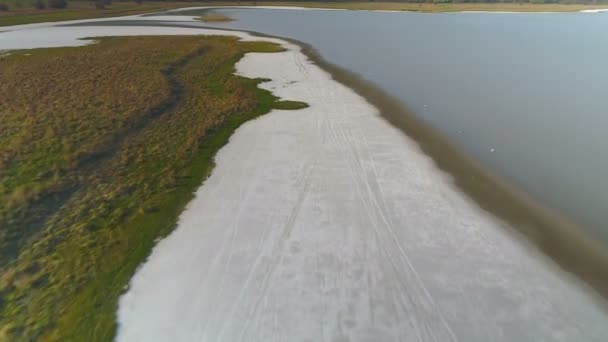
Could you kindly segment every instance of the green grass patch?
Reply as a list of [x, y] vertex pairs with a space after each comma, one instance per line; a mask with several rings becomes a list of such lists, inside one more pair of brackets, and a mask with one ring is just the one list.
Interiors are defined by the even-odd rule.
[[234, 75], [234, 65], [246, 52], [273, 52], [282, 50], [278, 45], [256, 42], [240, 42], [230, 37], [134, 37], [103, 39], [101, 43], [84, 47], [44, 49], [17, 52], [0, 59], [0, 119], [5, 124], [0, 127], [0, 203], [11, 203], [10, 209], [3, 206], [0, 217], [1, 234], [0, 319], [0, 341], [108, 341], [114, 337], [117, 301], [138, 265], [146, 258], [157, 239], [173, 230], [177, 218], [213, 167], [213, 157], [240, 125], [275, 108], [292, 109], [305, 108], [303, 103], [279, 100], [268, 91], [257, 88], [262, 79], [248, 79]]
[[296, 110], [301, 109], [308, 108], [308, 104], [302, 102], [294, 101], [279, 101], [275, 103], [274, 107], [275, 109], [292, 110]]

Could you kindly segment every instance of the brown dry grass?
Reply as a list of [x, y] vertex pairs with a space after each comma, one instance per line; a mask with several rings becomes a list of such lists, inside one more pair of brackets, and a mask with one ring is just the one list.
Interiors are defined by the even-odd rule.
[[[443, 3], [423, 2], [419, 3], [370, 1], [350, 2], [320, 2], [304, 1], [300, 2], [280, 1], [243, 1], [237, 2], [243, 6], [288, 6], [301, 7], [324, 8], [356, 10], [380, 10], [403, 11], [432, 12], [477, 11], [496, 11], [519, 12], [569, 12], [578, 11], [586, 9], [608, 8], [608, 4], [578, 4], [571, 0], [564, 0], [572, 2], [570, 4], [562, 3], [555, 3], [541, 4], [525, 2], [520, 4], [516, 1], [510, 2], [482, 3]], [[200, 3], [196, 3], [202, 6], [234, 6], [237, 4], [233, 1], [218, 1], [220, 2]]]

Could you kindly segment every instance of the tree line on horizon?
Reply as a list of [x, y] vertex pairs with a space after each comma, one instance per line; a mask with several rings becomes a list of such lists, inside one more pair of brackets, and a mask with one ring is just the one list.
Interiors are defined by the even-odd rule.
[[[608, 0], [353, 0], [334, 0], [330, 1], [324, 0], [263, 0], [259, 1], [255, 0], [244, 1], [238, 0], [175, 0], [182, 2], [189, 2], [212, 3], [216, 2], [240, 4], [243, 3], [274, 2], [280, 3], [281, 2], [315, 2], [324, 3], [359, 2], [363, 3], [368, 2], [381, 2], [404, 3], [412, 4], [413, 3], [436, 3], [440, 4], [445, 3], [513, 3], [552, 4], [608, 4]], [[94, 2], [96, 9], [102, 9], [111, 4], [113, 0], [34, 0], [30, 0], [29, 3], [31, 7], [41, 10], [46, 8], [53, 9], [62, 9], [67, 8], [69, 2]], [[9, 6], [10, 0], [0, 0], [0, 12], [10, 10]], [[18, 7], [23, 7], [23, 3], [27, 3], [28, 1], [13, 0], [11, 5]], [[134, 2], [140, 4], [146, 0], [114, 0], [117, 2]], [[149, 0], [156, 2], [173, 2], [170, 0]]]
[[[103, 9], [107, 6], [112, 4], [113, 0], [41, 0], [32, 0], [28, 1], [16, 0], [0, 0], [0, 12], [10, 11], [11, 7], [16, 8], [25, 8], [29, 7], [40, 10], [49, 9], [64, 9], [69, 7], [69, 2], [92, 2], [97, 9]], [[144, 0], [119, 0], [116, 2], [134, 2], [138, 4], [142, 4]], [[151, 0], [157, 2], [171, 2], [164, 0]], [[175, 1], [190, 2], [193, 0], [177, 0]]]

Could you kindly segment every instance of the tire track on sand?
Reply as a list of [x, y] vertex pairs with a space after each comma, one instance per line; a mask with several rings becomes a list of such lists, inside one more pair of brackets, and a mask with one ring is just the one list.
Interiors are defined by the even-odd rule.
[[[277, 240], [271, 253], [268, 257], [271, 261], [261, 284], [261, 294], [256, 298], [254, 303], [247, 316], [245, 324], [239, 335], [238, 341], [242, 341], [245, 333], [253, 320], [261, 302], [265, 297], [268, 291], [270, 280], [283, 259], [282, 251], [293, 230], [302, 205], [309, 191], [311, 175], [316, 165], [316, 161], [304, 171], [298, 183], [302, 184], [295, 187], [302, 187], [294, 206], [287, 219], [282, 231]], [[262, 258], [259, 257], [249, 273], [248, 277], [243, 286], [236, 300], [233, 304], [229, 315], [222, 325], [217, 337], [217, 341], [221, 341], [227, 328], [226, 322], [229, 322], [234, 316], [239, 305], [242, 301], [251, 284], [252, 276], [258, 273]]]
[[[358, 149], [351, 129], [335, 124], [336, 116], [327, 116], [326, 121], [334, 141], [344, 150], [351, 171], [350, 175], [356, 192], [372, 224], [380, 248], [387, 259], [394, 272], [392, 276], [401, 289], [398, 297], [407, 297], [405, 304], [402, 300], [398, 300], [407, 314], [409, 307], [415, 307], [416, 312], [426, 313], [429, 319], [420, 320], [411, 318], [410, 323], [417, 332], [417, 339], [421, 341], [459, 341], [429, 293], [394, 232], [390, 220], [385, 212], [386, 204], [381, 200], [380, 187], [377, 181], [378, 174], [371, 153], [367, 152], [365, 156]], [[363, 165], [366, 160], [370, 165], [371, 172]], [[368, 148], [367, 141], [363, 147]], [[340, 115], [350, 115], [348, 112]], [[435, 322], [439, 323], [441, 327], [437, 326]]]

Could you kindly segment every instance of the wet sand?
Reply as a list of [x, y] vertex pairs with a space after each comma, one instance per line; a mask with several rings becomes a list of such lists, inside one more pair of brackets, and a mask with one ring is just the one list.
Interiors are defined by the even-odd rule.
[[[387, 123], [375, 108], [306, 59], [293, 44], [288, 52], [279, 54], [249, 54], [237, 66], [238, 72], [249, 77], [266, 77], [273, 80], [263, 86], [284, 98], [305, 101], [312, 107], [292, 113], [275, 111], [240, 128], [217, 157], [217, 167], [182, 216], [176, 231], [157, 245], [149, 260], [134, 277], [129, 292], [121, 299], [119, 341], [146, 340], [258, 341], [277, 340], [337, 340], [476, 341], [599, 340], [605, 338], [606, 313], [594, 303], [593, 298], [518, 239], [507, 233], [502, 225], [454, 190], [449, 179], [435, 169], [433, 162], [420, 152], [415, 143]], [[161, 299], [163, 293], [174, 294]]]

